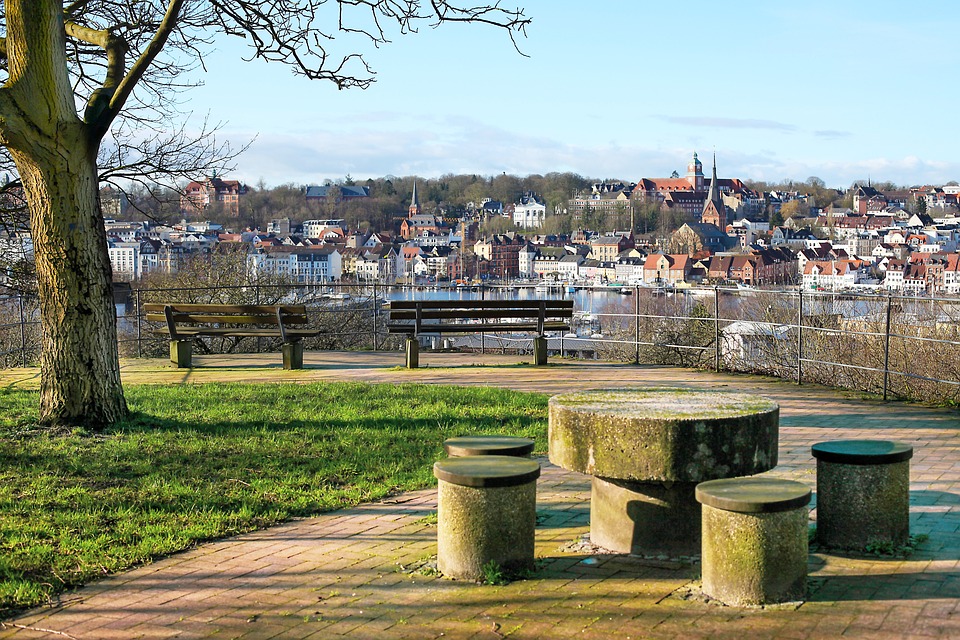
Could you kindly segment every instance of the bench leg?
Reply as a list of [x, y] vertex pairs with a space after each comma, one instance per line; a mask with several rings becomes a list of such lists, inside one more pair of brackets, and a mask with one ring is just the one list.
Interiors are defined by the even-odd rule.
[[543, 366], [547, 364], [547, 338], [542, 336], [538, 336], [533, 339], [535, 366]]
[[419, 365], [419, 341], [414, 337], [410, 337], [406, 339], [406, 367], [409, 369], [416, 369]]
[[175, 339], [170, 341], [170, 360], [176, 368], [192, 368], [192, 339]]
[[289, 370], [303, 368], [303, 345], [302, 341], [283, 343], [282, 348], [283, 368]]

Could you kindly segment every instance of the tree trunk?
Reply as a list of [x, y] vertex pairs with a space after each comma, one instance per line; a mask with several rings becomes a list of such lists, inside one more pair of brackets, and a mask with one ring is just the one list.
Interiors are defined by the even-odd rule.
[[77, 149], [77, 143], [62, 146], [55, 162], [32, 162], [18, 156], [17, 162], [28, 200], [35, 253], [43, 340], [41, 355], [41, 416], [44, 421], [55, 424], [81, 424], [97, 429], [114, 422], [126, 413], [119, 373], [116, 316], [111, 284], [112, 276], [103, 223], [97, 196], [97, 172], [95, 163]]
[[41, 355], [41, 420], [52, 425], [81, 425], [99, 429], [114, 422], [127, 413], [119, 373], [116, 319], [112, 293], [112, 276], [103, 221], [99, 207], [96, 157], [99, 139], [78, 116], [67, 73], [61, 3], [54, 0], [8, 0], [7, 5], [7, 37], [10, 71], [3, 102], [2, 139], [18, 167], [28, 204], [35, 255], [43, 340]]

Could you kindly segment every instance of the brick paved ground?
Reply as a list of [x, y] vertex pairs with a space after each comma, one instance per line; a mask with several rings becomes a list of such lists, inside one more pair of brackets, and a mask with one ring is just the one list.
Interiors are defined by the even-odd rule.
[[[803, 604], [762, 609], [727, 607], [704, 601], [696, 592], [697, 563], [598, 554], [571, 544], [588, 531], [589, 478], [545, 464], [538, 488], [537, 552], [542, 566], [532, 578], [503, 586], [481, 586], [437, 578], [424, 568], [436, 551], [436, 528], [424, 517], [436, 510], [436, 490], [426, 490], [210, 544], [94, 584], [65, 596], [60, 606], [35, 610], [6, 623], [0, 638], [130, 639], [135, 638], [404, 638], [498, 639], [503, 638], [907, 638], [960, 637], [960, 419], [957, 412], [866, 400], [828, 390], [753, 377], [720, 375], [667, 368], [565, 362], [545, 368], [503, 366], [515, 359], [471, 356], [471, 362], [502, 366], [438, 368], [443, 364], [463, 363], [464, 356], [428, 354], [435, 367], [412, 371], [390, 369], [402, 361], [402, 354], [307, 354], [308, 369], [298, 373], [253, 367], [266, 361], [199, 359], [209, 367], [188, 372], [169, 370], [154, 361], [125, 364], [125, 379], [175, 382], [223, 379], [354, 379], [491, 384], [552, 393], [569, 389], [660, 384], [733, 389], [760, 393], [781, 402], [780, 466], [771, 473], [816, 485], [809, 445], [820, 440], [860, 437], [897, 439], [916, 447], [911, 469], [911, 532], [931, 536], [910, 559], [852, 559], [813, 552], [810, 556], [810, 595]], [[30, 372], [0, 372], [0, 384], [29, 379]]]

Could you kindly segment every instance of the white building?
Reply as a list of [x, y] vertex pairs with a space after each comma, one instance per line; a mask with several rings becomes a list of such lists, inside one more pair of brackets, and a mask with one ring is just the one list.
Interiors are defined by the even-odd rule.
[[536, 273], [534, 267], [534, 262], [538, 251], [531, 244], [527, 244], [522, 248], [518, 254], [518, 269], [520, 278], [530, 279], [535, 277]]
[[534, 194], [528, 193], [521, 197], [519, 203], [515, 205], [513, 217], [513, 221], [515, 225], [521, 228], [539, 228], [543, 226], [546, 211], [546, 207], [542, 200]]
[[356, 272], [358, 280], [364, 282], [375, 282], [392, 283], [396, 276], [396, 262], [397, 254], [393, 247], [376, 251], [369, 251], [358, 257], [356, 261]]
[[328, 237], [345, 236], [345, 224], [343, 219], [318, 219], [316, 220], [307, 220], [303, 222], [303, 235], [307, 238], [317, 238], [322, 239]]
[[578, 279], [580, 265], [584, 263], [585, 259], [583, 256], [576, 254], [567, 254], [560, 259], [556, 264], [557, 273], [560, 280], [573, 281]]
[[864, 260], [842, 259], [839, 260], [809, 261], [805, 266], [802, 285], [804, 289], [819, 289], [835, 291], [853, 287], [870, 279], [870, 263]]
[[264, 247], [246, 256], [248, 271], [253, 278], [267, 274], [279, 276], [301, 284], [320, 284], [339, 280], [342, 276], [342, 267], [341, 256], [338, 250], [328, 247]]
[[644, 266], [645, 260], [642, 258], [627, 258], [620, 261], [615, 264], [615, 281], [633, 285], [643, 283], [644, 279]]
[[141, 275], [140, 262], [140, 242], [131, 242], [116, 241], [108, 243], [108, 251], [113, 273], [114, 280], [129, 281], [139, 279]]
[[148, 224], [141, 222], [120, 222], [110, 219], [104, 219], [104, 226], [107, 237], [114, 237], [121, 241], [128, 242], [134, 242], [146, 236]]

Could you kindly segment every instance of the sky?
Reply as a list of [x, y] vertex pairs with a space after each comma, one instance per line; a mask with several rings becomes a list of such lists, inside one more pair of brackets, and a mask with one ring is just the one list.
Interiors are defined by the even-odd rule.
[[960, 179], [957, 114], [960, 59], [954, 28], [960, 23], [960, 3], [953, 0], [771, 2], [767, 0], [652, 2], [641, 0], [514, 0], [533, 20], [516, 52], [504, 31], [483, 26], [450, 24], [397, 37], [378, 49], [338, 37], [335, 46], [364, 52], [378, 79], [368, 90], [338, 90], [332, 83], [295, 77], [284, 64], [246, 61], [243, 41], [223, 40], [203, 60], [207, 72], [196, 75], [204, 84], [184, 96], [196, 122], [204, 116], [223, 123], [219, 136], [238, 146], [252, 142], [229, 177], [251, 184], [319, 184], [326, 180], [416, 175], [429, 178], [451, 173], [528, 175], [570, 171], [592, 178], [630, 181], [683, 174], [694, 150], [707, 171], [716, 152], [718, 176], [770, 181], [819, 177], [832, 187], [846, 187], [856, 180], [891, 181], [899, 185], [938, 184]]

